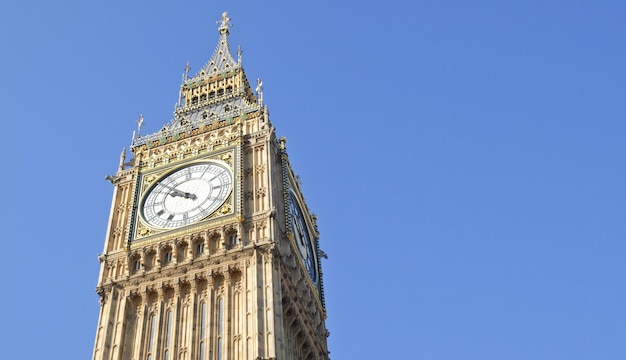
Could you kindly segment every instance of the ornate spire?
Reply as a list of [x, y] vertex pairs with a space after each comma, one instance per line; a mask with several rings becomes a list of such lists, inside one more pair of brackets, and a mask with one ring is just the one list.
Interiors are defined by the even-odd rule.
[[219, 24], [218, 32], [220, 33], [220, 38], [217, 46], [210, 59], [200, 71], [191, 79], [192, 81], [200, 77], [211, 76], [233, 70], [241, 65], [240, 63], [233, 58], [229, 48], [228, 37], [230, 33], [229, 29], [232, 25], [231, 20], [228, 16], [227, 12], [223, 12], [221, 20], [216, 22]]
[[225, 11], [218, 23], [219, 41], [210, 59], [193, 77], [189, 75], [190, 68], [188, 63], [182, 76], [182, 82], [172, 121], [164, 126], [158, 133], [147, 135], [140, 135], [142, 119], [138, 120], [138, 130], [133, 135], [133, 146], [137, 146], [157, 140], [164, 141], [169, 136], [177, 137], [181, 133], [189, 133], [192, 129], [209, 125], [213, 127], [230, 125], [235, 118], [243, 119], [250, 113], [263, 111], [262, 88], [262, 82], [258, 80], [256, 90], [256, 97], [245, 75], [241, 62], [242, 53], [241, 49], [237, 49], [237, 60], [234, 59], [229, 47], [228, 38], [232, 24]]

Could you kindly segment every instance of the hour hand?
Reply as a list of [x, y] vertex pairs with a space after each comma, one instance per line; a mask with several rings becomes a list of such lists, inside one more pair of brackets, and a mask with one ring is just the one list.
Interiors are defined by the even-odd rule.
[[160, 183], [162, 186], [170, 190], [169, 196], [175, 197], [179, 196], [185, 198], [194, 200], [197, 198], [195, 194], [190, 193], [181, 191], [174, 188], [170, 186]]
[[179, 196], [184, 198], [189, 199], [195, 200], [197, 198], [195, 194], [184, 192], [174, 189], [168, 194], [173, 197]]

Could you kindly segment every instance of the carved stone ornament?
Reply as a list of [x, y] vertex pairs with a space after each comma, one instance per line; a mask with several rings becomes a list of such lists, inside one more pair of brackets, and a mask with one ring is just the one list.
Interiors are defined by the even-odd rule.
[[137, 227], [137, 234], [142, 237], [148, 236], [155, 233], [155, 231], [143, 225], [139, 224]]

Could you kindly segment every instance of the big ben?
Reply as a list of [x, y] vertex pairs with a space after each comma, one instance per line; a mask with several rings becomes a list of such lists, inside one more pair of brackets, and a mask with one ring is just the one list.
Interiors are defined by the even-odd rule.
[[217, 46], [207, 63], [194, 75], [185, 70], [173, 117], [157, 133], [141, 134], [142, 117], [132, 140], [131, 154], [121, 153], [117, 174], [106, 177], [113, 185], [113, 197], [103, 253], [98, 257], [101, 264], [97, 289], [100, 300], [100, 312], [93, 355], [93, 360], [308, 360], [328, 359], [326, 317], [320, 259], [322, 255], [315, 215], [310, 212], [287, 155], [286, 139], [277, 137], [264, 101], [260, 79], [252, 89], [243, 69], [240, 50], [234, 58], [229, 47], [230, 20], [225, 12], [218, 24], [219, 37]]

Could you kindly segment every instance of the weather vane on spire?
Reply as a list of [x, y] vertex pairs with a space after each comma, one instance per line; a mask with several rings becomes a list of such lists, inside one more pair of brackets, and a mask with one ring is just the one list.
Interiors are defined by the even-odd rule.
[[218, 29], [221, 34], [229, 35], [229, 27], [232, 26], [231, 20], [228, 16], [227, 12], [223, 12], [221, 19], [221, 25], [219, 20], [215, 23], [220, 24], [220, 27]]

